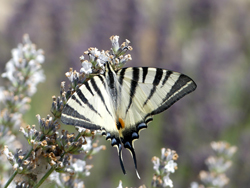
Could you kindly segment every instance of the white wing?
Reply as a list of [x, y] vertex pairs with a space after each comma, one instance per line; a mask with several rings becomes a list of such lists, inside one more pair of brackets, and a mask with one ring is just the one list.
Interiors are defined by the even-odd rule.
[[62, 112], [61, 119], [63, 123], [71, 125], [80, 126], [90, 129], [100, 129], [104, 128], [110, 132], [115, 132], [118, 134], [116, 127], [116, 119], [115, 115], [114, 108], [109, 92], [107, 83], [105, 77], [101, 75], [94, 77], [90, 80], [81, 86], [71, 97], [68, 101]]
[[139, 131], [144, 128], [146, 128], [148, 123], [152, 120], [152, 116], [165, 110], [178, 100], [195, 89], [196, 85], [192, 79], [182, 74], [172, 71], [155, 68], [149, 68], [145, 67], [137, 68], [123, 68], [116, 72], [112, 68], [111, 64], [106, 62], [106, 72], [102, 75], [96, 76], [81, 86], [71, 97], [68, 101], [62, 112], [61, 119], [63, 123], [77, 126], [81, 126], [90, 129], [102, 129], [106, 139], [111, 139], [111, 145], [117, 147], [121, 166], [124, 173], [125, 171], [122, 159], [121, 148], [121, 143], [130, 151], [133, 157], [136, 169], [137, 169], [135, 152], [134, 151], [133, 141], [139, 138]]
[[196, 85], [192, 79], [183, 74], [167, 70], [156, 68], [140, 67], [142, 68], [125, 68], [120, 70], [117, 74], [119, 82], [122, 86], [121, 88], [122, 102], [119, 109], [119, 117], [123, 119], [125, 123], [125, 127], [135, 126], [139, 123], [144, 122], [149, 123], [151, 116], [160, 113], [168, 108], [178, 100], [194, 90], [196, 89]]
[[182, 74], [172, 71], [155, 68], [142, 67], [140, 68], [133, 68], [123, 68], [117, 72], [117, 77], [120, 84], [120, 88], [121, 101], [118, 106], [118, 110], [117, 115], [119, 118], [119, 123], [122, 125], [119, 131], [120, 133], [121, 140], [125, 148], [127, 148], [131, 153], [134, 160], [136, 171], [137, 172], [136, 158], [134, 150], [134, 140], [139, 139], [139, 131], [142, 129], [147, 128], [147, 124], [152, 120], [152, 116], [161, 112], [168, 108], [178, 100], [187, 94], [196, 89], [196, 85], [192, 79]]

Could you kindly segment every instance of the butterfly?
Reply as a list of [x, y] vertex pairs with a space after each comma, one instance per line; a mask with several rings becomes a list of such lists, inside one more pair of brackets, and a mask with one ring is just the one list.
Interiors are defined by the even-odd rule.
[[153, 120], [153, 116], [167, 109], [178, 100], [196, 89], [196, 85], [194, 81], [186, 75], [176, 72], [159, 68], [139, 67], [134, 67], [122, 68], [118, 70], [114, 70], [110, 62], [106, 62], [104, 74], [95, 76], [77, 89], [74, 94], [70, 97], [62, 111], [61, 117], [61, 121], [66, 124], [71, 125], [78, 126], [93, 130], [101, 130], [106, 139], [111, 141], [111, 145], [117, 148], [121, 167], [124, 174], [126, 173], [123, 163], [122, 156], [122, 146], [130, 151], [133, 158], [136, 172], [138, 177], [136, 157], [134, 149], [134, 141], [139, 138], [139, 132], [143, 129], [147, 128], [148, 123]]

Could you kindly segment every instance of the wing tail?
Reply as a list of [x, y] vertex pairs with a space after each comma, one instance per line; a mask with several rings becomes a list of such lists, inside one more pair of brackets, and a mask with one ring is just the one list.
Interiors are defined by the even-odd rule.
[[124, 147], [129, 150], [131, 154], [133, 159], [136, 172], [138, 178], [140, 179], [140, 178], [137, 168], [137, 164], [136, 155], [134, 151], [134, 149], [130, 142], [126, 142], [125, 144], [124, 142]]
[[122, 152], [122, 146], [120, 140], [120, 139], [114, 137], [113, 139], [112, 137], [111, 144], [112, 146], [117, 148], [119, 158], [121, 167], [124, 174], [126, 174], [126, 171], [123, 163]]
[[[118, 154], [120, 162], [121, 167], [124, 174], [126, 174], [126, 171], [124, 167], [122, 155], [122, 147], [120, 143], [118, 147], [117, 146], [118, 152]], [[119, 148], [119, 149], [118, 150], [118, 148]]]

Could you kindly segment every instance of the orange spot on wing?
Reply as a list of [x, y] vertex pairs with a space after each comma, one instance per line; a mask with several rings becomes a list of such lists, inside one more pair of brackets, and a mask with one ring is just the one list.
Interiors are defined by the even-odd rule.
[[124, 122], [121, 118], [119, 118], [119, 122], [121, 126], [121, 128], [124, 128], [125, 127], [125, 123]]

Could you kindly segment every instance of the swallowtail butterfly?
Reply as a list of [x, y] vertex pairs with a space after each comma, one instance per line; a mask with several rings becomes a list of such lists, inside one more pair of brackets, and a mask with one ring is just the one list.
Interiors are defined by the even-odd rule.
[[147, 127], [148, 123], [152, 121], [153, 116], [167, 109], [178, 100], [196, 89], [196, 85], [194, 81], [186, 75], [168, 70], [158, 68], [138, 67], [134, 67], [122, 68], [116, 71], [113, 69], [111, 64], [108, 61], [105, 65], [105, 70], [104, 74], [95, 76], [80, 87], [70, 98], [62, 111], [61, 119], [63, 123], [71, 125], [78, 126], [94, 130], [101, 130], [106, 139], [111, 141], [111, 145], [117, 147], [120, 162], [124, 175], [126, 172], [123, 164], [122, 155], [122, 145], [131, 152], [138, 177], [136, 158], [134, 147], [134, 141], [139, 138], [139, 131]]

